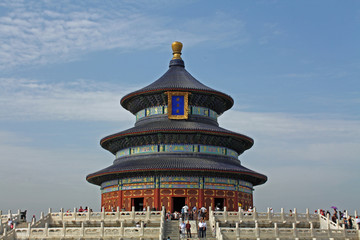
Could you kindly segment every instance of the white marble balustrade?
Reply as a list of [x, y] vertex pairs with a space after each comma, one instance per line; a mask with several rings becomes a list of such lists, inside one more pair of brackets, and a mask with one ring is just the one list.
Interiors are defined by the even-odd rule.
[[150, 207], [145, 211], [135, 211], [133, 207], [131, 211], [119, 211], [119, 207], [116, 212], [104, 212], [106, 211], [98, 212], [76, 212], [76, 208], [74, 212], [65, 212], [62, 210], [59, 212], [51, 212], [51, 209], [49, 209], [50, 221], [53, 222], [74, 222], [89, 221], [91, 222], [96, 221], [98, 222], [103, 221], [110, 222], [129, 221], [127, 222], [136, 221], [142, 221], [146, 222], [151, 221], [160, 221], [162, 215], [162, 211], [150, 211]]

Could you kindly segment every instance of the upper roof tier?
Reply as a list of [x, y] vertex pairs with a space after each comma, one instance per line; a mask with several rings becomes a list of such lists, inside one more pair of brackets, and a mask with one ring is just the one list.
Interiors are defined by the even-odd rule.
[[168, 71], [156, 81], [141, 89], [128, 94], [121, 99], [121, 105], [134, 114], [143, 109], [154, 106], [167, 105], [167, 98], [164, 92], [171, 91], [177, 91], [190, 92], [189, 99], [189, 105], [206, 107], [216, 111], [219, 115], [232, 107], [234, 102], [232, 98], [228, 95], [213, 89], [203, 84], [196, 79], [188, 72], [185, 69], [184, 61], [180, 58], [182, 44], [178, 42], [174, 42], [172, 45], [174, 58], [170, 62]]

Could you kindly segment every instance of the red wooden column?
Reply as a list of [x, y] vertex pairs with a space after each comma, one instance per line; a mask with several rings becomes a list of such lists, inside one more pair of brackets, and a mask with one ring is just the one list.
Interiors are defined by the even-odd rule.
[[160, 194], [160, 180], [158, 176], [155, 176], [155, 181], [154, 198], [154, 206], [156, 209], [156, 210], [160, 211], [162, 206], [161, 207]]
[[200, 185], [199, 183], [200, 187], [199, 192], [198, 208], [200, 208], [204, 206], [204, 178], [202, 177], [200, 177]]
[[237, 185], [236, 183], [234, 194], [235, 192], [235, 203], [234, 205], [235, 211], [238, 211], [239, 203], [239, 196], [238, 198], [239, 192], [239, 183], [237, 180]]

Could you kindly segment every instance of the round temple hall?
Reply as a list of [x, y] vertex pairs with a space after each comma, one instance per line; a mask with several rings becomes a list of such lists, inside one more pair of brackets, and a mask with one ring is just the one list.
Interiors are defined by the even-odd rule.
[[136, 116], [135, 127], [104, 137], [100, 143], [103, 148], [114, 154], [115, 159], [112, 165], [87, 176], [87, 181], [101, 187], [101, 205], [108, 211], [118, 207], [129, 211], [133, 207], [137, 210], [142, 210], [146, 207], [159, 210], [162, 206], [171, 211], [179, 211], [186, 204], [190, 207], [218, 207], [222, 209], [225, 205], [229, 211], [237, 210], [239, 206], [246, 209], [253, 205], [253, 187], [264, 183], [268, 180], [266, 176], [242, 166], [238, 158], [245, 151], [251, 148], [254, 142], [250, 137], [221, 128], [217, 120], [219, 116], [233, 106], [233, 99], [226, 94], [208, 87], [197, 80], [186, 70], [181, 55], [182, 44], [178, 42], [172, 43], [173, 57], [169, 65], [169, 70], [157, 80], [144, 88], [128, 94], [121, 99], [121, 106]]

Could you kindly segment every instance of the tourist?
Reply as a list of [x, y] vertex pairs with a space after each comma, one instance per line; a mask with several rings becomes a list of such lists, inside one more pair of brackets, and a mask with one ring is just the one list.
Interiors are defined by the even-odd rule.
[[83, 212], [84, 210], [81, 205], [78, 211], [79, 212]]
[[353, 227], [352, 219], [350, 215], [348, 218], [348, 221], [349, 229], [352, 229]]
[[180, 237], [183, 238], [185, 237], [185, 233], [186, 225], [183, 221], [180, 221], [179, 228]]
[[182, 207], [182, 217], [184, 220], [188, 220], [189, 219], [189, 215], [188, 212], [189, 208], [186, 203], [185, 206]]
[[270, 208], [270, 213], [272, 213], [273, 215], [274, 211], [273, 208]]
[[168, 236], [167, 240], [171, 240], [170, 236]]
[[346, 217], [343, 218], [345, 229], [348, 229], [348, 221]]
[[252, 215], [253, 210], [251, 206], [249, 207], [247, 213], [248, 211], [247, 215]]
[[202, 224], [203, 228], [203, 238], [206, 238], [206, 231], [207, 225], [205, 220], [203, 220], [203, 226]]
[[326, 218], [328, 218], [329, 219], [331, 215], [329, 211], [327, 209], [326, 214]]
[[9, 229], [13, 229], [13, 222], [10, 217], [9, 219], [8, 217], [8, 227]]
[[33, 226], [36, 222], [36, 216], [34, 214], [32, 217], [31, 223]]
[[186, 229], [187, 237], [190, 238], [191, 238], [191, 225], [188, 220], [187, 223], [185, 227]]
[[207, 209], [203, 206], [204, 207], [201, 207], [200, 211], [201, 209], [201, 218], [205, 218], [206, 216]]
[[179, 219], [179, 212], [175, 211], [173, 214], [175, 220]]
[[198, 224], [198, 238], [202, 238], [203, 236], [203, 226], [202, 221], [204, 220], [200, 220]]
[[135, 226], [135, 227], [140, 228], [141, 227], [140, 222], [137, 222]]
[[197, 214], [197, 218], [199, 222], [200, 222], [200, 221], [202, 218], [202, 213], [201, 209], [199, 209]]
[[169, 211], [166, 213], [166, 217], [167, 221], [171, 221], [172, 215], [170, 211]]
[[193, 217], [192, 220], [195, 220], [196, 218], [197, 209], [195, 205], [192, 209], [192, 213]]
[[356, 216], [356, 223], [358, 226], [360, 230], [360, 218], [359, 220], [358, 216]]
[[332, 218], [331, 218], [334, 223], [338, 222], [337, 221], [337, 217], [335, 212], [332, 216]]
[[292, 210], [289, 210], [290, 214], [290, 218], [292, 215]]

